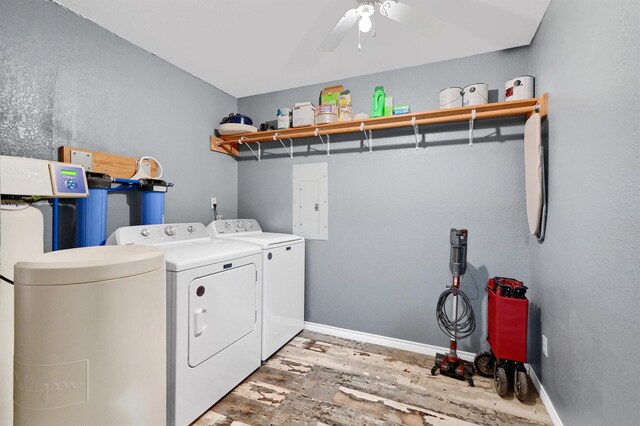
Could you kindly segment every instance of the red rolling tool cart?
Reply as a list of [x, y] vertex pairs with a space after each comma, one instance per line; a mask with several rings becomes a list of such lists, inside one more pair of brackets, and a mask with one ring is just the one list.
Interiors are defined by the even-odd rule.
[[488, 334], [487, 339], [491, 348], [491, 352], [484, 352], [477, 355], [474, 361], [477, 371], [484, 376], [493, 376], [496, 392], [503, 397], [508, 391], [511, 383], [516, 397], [521, 401], [526, 400], [528, 393], [528, 387], [527, 374], [525, 366], [527, 352], [528, 300], [526, 296], [527, 287], [520, 281], [510, 278], [495, 277], [488, 280], [487, 284], [488, 298]]

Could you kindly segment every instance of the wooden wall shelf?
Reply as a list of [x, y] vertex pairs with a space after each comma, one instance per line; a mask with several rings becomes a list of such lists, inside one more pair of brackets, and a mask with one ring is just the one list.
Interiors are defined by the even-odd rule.
[[[84, 165], [86, 171], [108, 174], [113, 178], [131, 178], [136, 172], [138, 158], [116, 155], [87, 149], [68, 146], [60, 146], [58, 150], [58, 158], [60, 162], [73, 163], [80, 162], [73, 156], [73, 153], [86, 155], [86, 161], [79, 163]], [[154, 161], [144, 160], [144, 162], [149, 164], [152, 177], [157, 175], [157, 165]]]
[[411, 126], [415, 129], [421, 125], [460, 122], [470, 120], [475, 109], [476, 120], [489, 119], [518, 116], [528, 116], [537, 111], [543, 118], [547, 116], [548, 110], [548, 96], [545, 92], [541, 97], [528, 99], [441, 110], [435, 110], [381, 117], [311, 126], [233, 135], [220, 137], [210, 136], [210, 150], [237, 156], [239, 151], [238, 144], [245, 144], [278, 141], [348, 133], [355, 133], [366, 131], [388, 129]]

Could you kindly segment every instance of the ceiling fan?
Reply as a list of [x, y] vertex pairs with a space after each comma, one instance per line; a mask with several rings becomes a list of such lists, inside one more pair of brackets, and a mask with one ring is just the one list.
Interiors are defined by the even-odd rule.
[[[357, 21], [359, 33], [368, 33], [373, 27], [372, 17], [374, 17], [377, 4], [381, 15], [416, 30], [423, 32], [427, 29], [432, 34], [434, 26], [439, 27], [439, 21], [430, 18], [427, 24], [425, 17], [418, 13], [411, 7], [397, 0], [356, 0], [358, 4], [357, 8], [350, 9], [343, 15], [319, 47], [319, 51], [326, 52], [330, 52], [335, 49]], [[375, 38], [375, 27], [373, 35]], [[359, 42], [358, 49], [361, 47]]]

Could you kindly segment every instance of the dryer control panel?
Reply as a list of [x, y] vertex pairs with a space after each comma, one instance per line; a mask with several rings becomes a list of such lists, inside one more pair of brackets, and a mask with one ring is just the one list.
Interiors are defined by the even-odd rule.
[[139, 244], [148, 245], [159, 245], [184, 241], [190, 241], [202, 239], [207, 241], [211, 238], [203, 224], [199, 223], [175, 223], [171, 224], [143, 225], [123, 227], [116, 230], [107, 240], [107, 245], [135, 245]]
[[214, 237], [242, 232], [262, 232], [261, 227], [255, 219], [226, 219], [224, 220], [218, 220], [209, 225], [209, 229], [213, 231], [213, 235]]

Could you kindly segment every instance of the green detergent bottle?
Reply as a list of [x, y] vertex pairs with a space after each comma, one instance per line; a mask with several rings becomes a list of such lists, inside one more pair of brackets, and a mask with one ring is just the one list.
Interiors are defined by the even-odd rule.
[[373, 96], [372, 102], [371, 117], [381, 117], [384, 115], [385, 99], [384, 86], [376, 86]]

